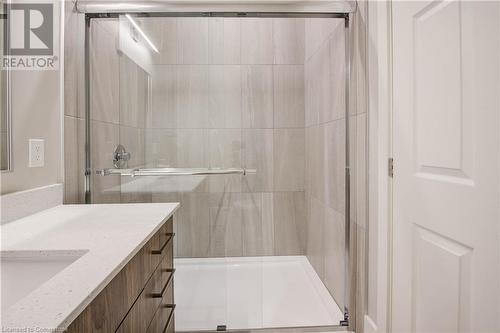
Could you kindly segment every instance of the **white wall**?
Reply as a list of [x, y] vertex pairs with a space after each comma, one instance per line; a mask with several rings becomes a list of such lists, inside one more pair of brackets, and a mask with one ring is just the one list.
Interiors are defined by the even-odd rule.
[[[63, 83], [61, 76], [63, 65], [61, 35], [62, 29], [55, 29], [57, 37], [54, 42], [56, 51], [59, 48], [60, 69], [52, 71], [12, 71], [12, 122], [11, 126], [12, 132], [12, 172], [3, 172], [0, 176], [0, 193], [5, 194], [62, 182], [62, 122], [62, 97], [61, 90]], [[33, 168], [28, 168], [28, 142], [30, 138], [45, 140], [45, 167]], [[59, 16], [53, 19], [59, 24]]]

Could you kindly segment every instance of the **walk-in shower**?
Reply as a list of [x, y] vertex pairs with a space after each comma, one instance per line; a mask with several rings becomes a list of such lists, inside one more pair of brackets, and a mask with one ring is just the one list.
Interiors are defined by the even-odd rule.
[[175, 323], [177, 331], [245, 330], [307, 327], [313, 331], [351, 326], [353, 302], [349, 162], [350, 15], [355, 9], [350, 2], [329, 1], [251, 3], [239, 1], [209, 4], [198, 2], [85, 2], [77, 3], [78, 10], [85, 15], [85, 136], [85, 199], [87, 203], [132, 202], [181, 202], [175, 222]]

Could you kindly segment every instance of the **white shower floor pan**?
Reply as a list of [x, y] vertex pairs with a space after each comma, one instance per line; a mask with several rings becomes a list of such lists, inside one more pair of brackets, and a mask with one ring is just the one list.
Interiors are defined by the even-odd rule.
[[305, 256], [275, 256], [270, 257], [207, 258], [185, 259], [175, 259], [176, 272], [175, 283], [175, 301], [177, 305], [175, 315], [176, 331], [214, 330], [220, 325], [226, 325], [228, 329], [249, 329], [338, 325], [343, 318], [343, 314]]

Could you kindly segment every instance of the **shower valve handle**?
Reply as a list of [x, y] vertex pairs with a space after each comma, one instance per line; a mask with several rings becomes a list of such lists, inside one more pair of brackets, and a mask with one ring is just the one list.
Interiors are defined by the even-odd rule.
[[116, 148], [113, 155], [113, 164], [115, 168], [123, 168], [127, 166], [127, 162], [131, 159], [131, 153], [126, 151], [123, 145], [119, 144]]

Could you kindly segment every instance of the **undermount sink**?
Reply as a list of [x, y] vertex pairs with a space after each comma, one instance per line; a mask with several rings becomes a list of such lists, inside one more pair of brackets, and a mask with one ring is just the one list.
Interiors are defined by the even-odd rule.
[[0, 293], [2, 309], [6, 309], [28, 295], [85, 254], [87, 250], [79, 251], [0, 251], [0, 264], [1, 286]]

